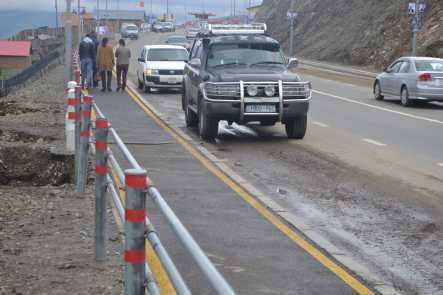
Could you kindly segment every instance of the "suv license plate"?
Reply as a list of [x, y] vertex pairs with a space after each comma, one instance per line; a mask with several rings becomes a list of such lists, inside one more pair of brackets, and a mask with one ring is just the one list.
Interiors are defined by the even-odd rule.
[[167, 83], [172, 84], [177, 84], [178, 83], [178, 79], [174, 77], [175, 78], [169, 78], [167, 79]]
[[275, 113], [276, 111], [276, 106], [274, 105], [266, 105], [252, 104], [248, 104], [250, 105], [246, 105], [246, 110], [245, 108], [246, 113]]

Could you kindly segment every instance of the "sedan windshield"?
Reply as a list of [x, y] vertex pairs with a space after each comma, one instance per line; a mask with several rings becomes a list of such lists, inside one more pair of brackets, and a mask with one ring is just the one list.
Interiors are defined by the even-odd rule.
[[415, 63], [417, 71], [421, 71], [438, 72], [443, 72], [443, 60], [439, 61], [440, 60], [416, 60]]
[[152, 61], [187, 61], [188, 59], [188, 54], [187, 50], [183, 49], [171, 49], [160, 48], [156, 49], [151, 49], [148, 51], [148, 55], [147, 60]]
[[217, 44], [212, 46], [209, 55], [208, 54], [207, 66], [211, 68], [216, 67], [230, 66], [234, 65], [249, 66], [268, 65], [283, 64], [284, 60], [279, 47], [277, 44], [268, 44], [252, 43], [250, 44]]

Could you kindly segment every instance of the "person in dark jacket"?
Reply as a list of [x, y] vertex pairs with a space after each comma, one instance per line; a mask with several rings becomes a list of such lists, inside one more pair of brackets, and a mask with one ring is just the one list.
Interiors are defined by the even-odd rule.
[[95, 55], [94, 44], [91, 38], [87, 35], [80, 43], [79, 48], [79, 55], [81, 67], [82, 80], [82, 84], [83, 88], [87, 89], [92, 88], [93, 84], [93, 62], [95, 59]]
[[97, 72], [96, 59], [97, 51], [99, 44], [100, 44], [98, 40], [97, 35], [93, 30], [89, 35], [89, 36], [92, 40], [94, 43], [94, 50], [93, 69], [93, 86], [94, 88], [98, 87]]

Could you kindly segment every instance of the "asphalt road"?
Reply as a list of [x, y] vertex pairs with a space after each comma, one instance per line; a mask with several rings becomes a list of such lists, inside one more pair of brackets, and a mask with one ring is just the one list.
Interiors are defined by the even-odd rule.
[[[373, 99], [368, 81], [300, 69], [303, 78], [313, 83], [314, 93], [310, 111], [308, 132], [304, 141], [291, 141], [286, 139], [283, 126], [266, 127], [254, 126], [227, 126], [223, 121], [220, 125], [220, 136], [215, 144], [201, 142], [208, 150], [290, 212], [304, 220], [305, 224], [328, 239], [341, 250], [349, 253], [363, 265], [387, 279], [405, 294], [443, 294], [443, 281], [441, 271], [443, 263], [443, 222], [441, 215], [443, 208], [443, 138], [442, 134], [443, 108], [441, 104], [422, 104], [415, 108], [404, 108], [394, 99], [378, 102]], [[184, 131], [195, 141], [199, 141], [196, 131], [185, 129], [179, 93], [169, 92], [154, 92], [143, 97], [164, 115], [170, 124]], [[158, 44], [163, 42], [168, 34], [154, 34], [148, 33], [129, 45], [135, 55], [139, 54], [143, 44]], [[130, 78], [136, 83], [133, 63], [130, 69]]]

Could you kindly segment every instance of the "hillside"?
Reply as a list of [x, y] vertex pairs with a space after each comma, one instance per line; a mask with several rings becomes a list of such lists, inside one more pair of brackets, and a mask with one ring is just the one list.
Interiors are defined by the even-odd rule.
[[[387, 1], [373, 0], [296, 0], [295, 10], [299, 13], [295, 28], [295, 54], [300, 57], [357, 65], [372, 66], [379, 68], [389, 63], [396, 57], [409, 54], [411, 46], [411, 34], [408, 22], [407, 7], [408, 0], [391, 0]], [[443, 55], [443, 0], [427, 0], [428, 8], [424, 19], [422, 31], [418, 34], [418, 53], [435, 56]], [[283, 46], [287, 49], [289, 45], [288, 23], [286, 14], [290, 6], [290, 0], [263, 0], [263, 7], [256, 17], [257, 21], [263, 21], [267, 23], [271, 35], [282, 42]]]

